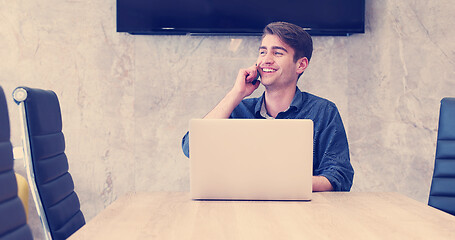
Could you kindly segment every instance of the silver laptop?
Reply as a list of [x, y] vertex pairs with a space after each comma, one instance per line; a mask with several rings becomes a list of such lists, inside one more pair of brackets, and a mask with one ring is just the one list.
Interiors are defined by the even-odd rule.
[[190, 158], [190, 193], [192, 199], [260, 200], [310, 200], [312, 191], [313, 145], [313, 121], [305, 119], [276, 119], [272, 120], [258, 119], [192, 119], [189, 126], [190, 132], [189, 138]]

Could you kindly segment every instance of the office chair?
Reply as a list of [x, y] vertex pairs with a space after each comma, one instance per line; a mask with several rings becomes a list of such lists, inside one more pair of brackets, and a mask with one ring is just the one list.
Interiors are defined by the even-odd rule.
[[77, 195], [74, 191], [74, 184], [71, 176], [68, 170], [68, 161], [64, 151], [65, 149], [65, 143], [64, 136], [62, 132], [62, 121], [59, 102], [57, 96], [53, 91], [29, 88], [25, 87], [17, 87], [13, 93], [13, 98], [19, 106], [23, 129], [24, 147], [24, 157], [33, 198], [44, 229], [45, 238], [55, 240], [66, 239], [85, 224], [85, 220], [80, 208], [80, 203]]
[[10, 131], [9, 118], [6, 101], [3, 89], [0, 86], [0, 240], [15, 240], [19, 239], [24, 240], [33, 239], [32, 233], [26, 221], [26, 216], [23, 205], [18, 196], [18, 191], [14, 167], [12, 146], [10, 140]]
[[443, 98], [441, 101], [440, 111], [438, 132], [435, 162], [433, 177], [429, 197], [429, 205], [436, 208], [451, 214], [455, 216], [455, 98]]

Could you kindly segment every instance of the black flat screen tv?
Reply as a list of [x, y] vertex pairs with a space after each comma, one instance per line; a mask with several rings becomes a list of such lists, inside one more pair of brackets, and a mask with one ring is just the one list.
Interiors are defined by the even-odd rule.
[[278, 21], [286, 21], [299, 25], [305, 29], [312, 35], [327, 35], [332, 36], [349, 35], [357, 33], [364, 33], [365, 13], [365, 0], [117, 0], [117, 32], [127, 32], [133, 34], [192, 34], [197, 35], [201, 34], [216, 35], [261, 35], [264, 26], [271, 22]]

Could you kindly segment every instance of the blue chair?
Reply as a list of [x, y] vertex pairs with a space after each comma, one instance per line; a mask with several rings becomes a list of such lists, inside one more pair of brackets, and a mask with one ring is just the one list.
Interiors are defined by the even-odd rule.
[[24, 156], [29, 176], [32, 195], [43, 226], [46, 239], [51, 239], [55, 240], [66, 239], [85, 224], [85, 220], [80, 208], [80, 203], [77, 195], [74, 191], [74, 184], [71, 176], [68, 170], [68, 161], [64, 151], [65, 149], [65, 143], [64, 136], [62, 132], [62, 121], [59, 102], [57, 96], [53, 91], [29, 88], [25, 87], [19, 87], [14, 90], [13, 97], [20, 109], [24, 136]]
[[441, 101], [438, 132], [434, 172], [429, 197], [429, 205], [436, 208], [451, 214], [455, 216], [455, 98], [443, 98]]
[[23, 204], [22, 203], [18, 196], [18, 190], [14, 168], [12, 145], [10, 141], [10, 131], [9, 118], [6, 100], [3, 89], [0, 86], [0, 240], [10, 240], [25, 239], [23, 240], [33, 239], [32, 233], [26, 222], [26, 216]]

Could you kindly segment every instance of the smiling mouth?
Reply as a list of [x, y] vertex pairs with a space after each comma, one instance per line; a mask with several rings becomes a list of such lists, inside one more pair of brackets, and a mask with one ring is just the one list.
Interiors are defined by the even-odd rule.
[[262, 71], [265, 73], [270, 73], [278, 71], [277, 70], [270, 68], [262, 68]]

